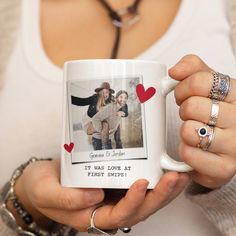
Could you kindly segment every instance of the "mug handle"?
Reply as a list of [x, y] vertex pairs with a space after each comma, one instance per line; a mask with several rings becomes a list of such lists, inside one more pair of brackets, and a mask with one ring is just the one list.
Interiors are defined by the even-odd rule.
[[[187, 172], [193, 170], [193, 168], [186, 164], [187, 163], [177, 161], [170, 157], [167, 153], [166, 149], [165, 148], [164, 152], [161, 157], [160, 164], [163, 169], [180, 172]], [[178, 83], [178, 82], [168, 77], [167, 77], [162, 80], [162, 93], [165, 97], [175, 88]]]

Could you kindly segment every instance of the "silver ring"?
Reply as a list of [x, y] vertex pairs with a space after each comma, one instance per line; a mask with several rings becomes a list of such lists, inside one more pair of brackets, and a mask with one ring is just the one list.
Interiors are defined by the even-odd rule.
[[219, 99], [221, 101], [223, 101], [228, 94], [230, 90], [230, 77], [227, 75], [226, 75], [219, 73], [219, 83], [218, 87]]
[[219, 114], [219, 102], [218, 100], [212, 99], [212, 105], [210, 118], [208, 124], [208, 125], [213, 126], [215, 126], [217, 122]]
[[207, 139], [207, 141], [204, 147], [203, 146], [203, 150], [207, 151], [211, 144], [214, 138], [215, 134], [215, 127], [209, 126], [210, 130], [209, 132], [210, 134]]
[[96, 208], [92, 213], [90, 219], [90, 225], [87, 229], [87, 232], [90, 234], [100, 235], [104, 235], [108, 236], [116, 234], [118, 229], [106, 230], [102, 230], [96, 227], [94, 221], [95, 215], [98, 208]]
[[203, 127], [197, 128], [196, 130], [198, 134], [199, 138], [199, 143], [197, 145], [198, 148], [202, 148], [203, 146], [203, 138], [204, 138], [210, 135], [208, 132], [207, 128], [205, 126]]
[[212, 99], [218, 100], [218, 94], [217, 89], [219, 85], [219, 73], [217, 72], [213, 72], [213, 81], [211, 90], [208, 97]]
[[215, 129], [214, 126], [207, 126], [209, 127], [209, 131], [208, 128], [206, 126], [202, 126], [202, 127], [196, 129], [197, 132], [200, 140], [197, 146], [198, 147], [205, 151], [207, 151], [209, 148], [214, 138], [214, 133]]
[[213, 82], [211, 90], [208, 97], [215, 100], [222, 101], [223, 101], [228, 94], [230, 90], [230, 77], [227, 75], [222, 74], [218, 72], [213, 72]]

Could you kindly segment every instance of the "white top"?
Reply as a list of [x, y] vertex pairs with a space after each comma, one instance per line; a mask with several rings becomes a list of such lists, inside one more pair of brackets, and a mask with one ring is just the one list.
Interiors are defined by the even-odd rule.
[[[10, 175], [15, 168], [32, 156], [43, 157], [59, 157], [61, 144], [62, 98], [62, 70], [52, 63], [43, 50], [41, 41], [39, 23], [39, 0], [23, 0], [22, 15], [22, 22], [17, 41], [5, 75], [5, 84], [0, 93], [0, 148], [1, 152], [0, 161], [0, 186], [9, 179]], [[229, 27], [225, 13], [224, 0], [182, 0], [177, 16], [169, 29], [161, 39], [140, 55], [137, 59], [149, 59], [156, 60], [173, 65], [185, 54], [197, 54], [213, 68], [223, 73], [236, 77], [236, 64], [229, 40]], [[188, 236], [216, 236], [220, 235], [199, 211], [200, 210], [181, 195], [169, 205], [144, 222], [134, 227], [129, 235], [139, 236], [144, 235], [148, 236], [159, 235], [171, 236], [175, 235]], [[168, 146], [170, 155], [175, 157], [179, 138], [178, 132], [180, 121], [178, 114], [178, 108], [175, 103], [172, 95], [168, 100], [168, 131], [169, 139]]]

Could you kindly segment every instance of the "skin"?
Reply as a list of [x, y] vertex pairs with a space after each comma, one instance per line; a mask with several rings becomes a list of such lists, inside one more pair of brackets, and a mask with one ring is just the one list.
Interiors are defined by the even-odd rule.
[[[78, 59], [101, 58], [109, 58], [114, 41], [115, 33], [115, 29], [106, 11], [97, 0], [72, 0], [68, 1], [64, 0], [57, 1], [53, 0], [42, 0], [41, 11], [41, 26], [42, 42], [45, 52], [53, 63], [61, 67], [66, 60]], [[140, 4], [139, 10], [141, 19], [133, 28], [123, 28], [119, 51], [118, 58], [134, 58], [155, 43], [167, 30], [171, 24], [178, 10], [180, 4], [180, 0], [143, 0]], [[119, 9], [127, 6], [133, 3], [133, 0], [109, 0], [109, 2], [114, 9]], [[139, 37], [144, 35], [146, 37]]]
[[180, 60], [174, 67], [169, 70], [169, 75], [180, 82], [175, 89], [175, 93], [176, 103], [180, 106], [179, 113], [182, 120], [184, 121], [180, 132], [182, 141], [179, 147], [179, 153], [183, 161], [193, 167], [194, 171], [191, 172], [191, 176], [194, 181], [206, 187], [214, 189], [219, 187], [228, 182], [236, 173], [236, 112], [236, 81], [232, 79], [230, 84], [231, 88], [229, 93], [223, 102], [220, 102], [220, 109], [215, 131], [215, 137], [208, 151], [204, 151], [197, 147], [199, 139], [196, 129], [201, 127], [209, 121], [212, 103], [208, 96], [212, 87], [213, 77], [212, 73], [213, 69], [209, 67], [198, 57], [194, 55], [187, 55]]
[[[132, 226], [144, 220], [175, 198], [184, 188], [189, 181], [189, 176], [184, 173], [171, 172], [164, 174], [153, 190], [147, 191], [148, 182], [143, 179], [136, 181], [119, 201], [108, 204], [104, 202], [105, 192], [101, 189], [85, 189], [65, 188], [60, 185], [59, 171], [61, 162], [57, 159], [50, 162], [42, 161], [29, 165], [18, 180], [14, 190], [25, 208], [33, 215], [35, 220], [41, 223], [44, 227], [48, 227], [48, 217], [64, 224], [69, 225], [81, 231], [86, 231], [91, 213], [98, 205], [102, 205], [96, 213], [95, 222], [96, 226], [103, 229], [108, 229]], [[230, 180], [235, 173], [236, 165], [235, 161], [236, 139], [235, 108], [234, 104], [236, 99], [232, 92], [227, 98], [225, 103], [221, 102], [221, 109], [216, 131], [216, 137], [207, 153], [196, 147], [198, 139], [195, 129], [199, 127], [209, 119], [211, 105], [207, 96], [210, 90], [212, 81], [211, 69], [196, 56], [187, 56], [169, 71], [169, 75], [180, 82], [175, 91], [176, 100], [180, 108], [180, 115], [184, 122], [181, 132], [182, 141], [179, 151], [183, 160], [195, 169], [191, 174], [194, 180], [204, 186], [213, 188], [218, 187]], [[50, 60], [61, 68], [65, 60], [95, 58], [108, 58], [113, 44], [115, 31], [106, 12], [97, 1], [79, 1], [75, 0], [67, 1], [42, 0], [41, 11], [41, 30], [43, 47]], [[166, 32], [173, 20], [180, 4], [180, 0], [148, 0], [141, 3], [140, 12], [142, 19], [133, 29], [124, 29], [118, 58], [133, 58], [148, 48]], [[110, 0], [111, 5], [116, 9], [126, 6], [133, 1], [115, 0]], [[233, 82], [231, 91], [236, 91], [236, 86]], [[201, 115], [194, 113], [198, 109], [202, 109]], [[16, 216], [17, 220], [21, 225], [20, 218]], [[8, 204], [10, 210], [12, 205]], [[220, 145], [223, 141], [225, 145]]]
[[117, 102], [120, 106], [120, 107], [124, 106], [127, 102], [128, 98], [126, 94], [124, 93], [123, 93], [119, 95], [116, 100], [117, 100]]
[[110, 93], [108, 89], [103, 89], [102, 92], [101, 92], [105, 100], [106, 100], [110, 97], [109, 96]]

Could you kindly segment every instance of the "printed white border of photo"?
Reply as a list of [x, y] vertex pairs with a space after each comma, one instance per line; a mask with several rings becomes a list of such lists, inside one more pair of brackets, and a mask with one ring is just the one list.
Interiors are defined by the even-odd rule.
[[[143, 147], [137, 148], [139, 147], [131, 148], [116, 149], [104, 150], [98, 150], [84, 151], [74, 152], [74, 148], [70, 154], [71, 158], [71, 164], [78, 164], [94, 162], [112, 161], [123, 160], [139, 160], [147, 159], [148, 157], [146, 130], [145, 107], [144, 103], [140, 103], [141, 108], [142, 122], [142, 129]], [[83, 80], [70, 80], [66, 81], [66, 85], [67, 89], [66, 88], [67, 95], [66, 93], [67, 101], [67, 106], [66, 110], [68, 115], [68, 120], [69, 124], [65, 127], [69, 127], [69, 143], [72, 142], [76, 145], [73, 138], [73, 124], [72, 120], [71, 88], [70, 83], [78, 83], [83, 82], [88, 80], [85, 79]], [[133, 76], [119, 76], [108, 78], [96, 78], [90, 79], [91, 82], [95, 80], [97, 81], [99, 80], [102, 82], [110, 81], [118, 79], [123, 80], [137, 78], [139, 79], [139, 83], [143, 83], [143, 79], [141, 74], [136, 76], [132, 75]], [[137, 98], [139, 103], [138, 96]]]

